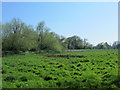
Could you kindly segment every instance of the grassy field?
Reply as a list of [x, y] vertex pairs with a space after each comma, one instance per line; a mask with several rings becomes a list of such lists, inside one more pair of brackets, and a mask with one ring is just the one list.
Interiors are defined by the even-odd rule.
[[3, 57], [2, 62], [3, 69], [2, 74], [3, 89], [4, 88], [119, 88], [120, 83], [118, 79], [118, 50], [86, 50], [86, 51], [66, 52], [61, 53], [57, 53], [57, 54], [62, 55], [80, 55], [85, 57], [47, 57], [42, 54], [26, 53], [28, 54], [22, 55], [15, 55], [7, 56]]

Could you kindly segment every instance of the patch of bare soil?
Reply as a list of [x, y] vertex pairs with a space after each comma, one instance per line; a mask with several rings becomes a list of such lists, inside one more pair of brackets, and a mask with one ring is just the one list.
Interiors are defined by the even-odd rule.
[[75, 57], [84, 58], [86, 56], [80, 55], [45, 55], [43, 56], [50, 57], [64, 57], [62, 58], [67, 57]]

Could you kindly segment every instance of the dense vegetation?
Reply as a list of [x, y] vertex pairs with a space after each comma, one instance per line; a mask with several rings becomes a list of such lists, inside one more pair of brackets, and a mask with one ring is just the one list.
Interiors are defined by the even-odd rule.
[[3, 51], [7, 50], [12, 51], [20, 51], [37, 50], [47, 50], [60, 51], [62, 50], [62, 46], [56, 37], [54, 33], [48, 31], [50, 30], [45, 26], [44, 22], [40, 22], [37, 27], [36, 31], [34, 30], [33, 30], [32, 26], [28, 26], [24, 23], [22, 22], [18, 19], [12, 19], [14, 20], [10, 23], [5, 23], [7, 24], [3, 25], [3, 40], [2, 44], [3, 48], [2, 47]]
[[56, 33], [50, 31], [50, 30], [51, 29], [46, 26], [44, 21], [38, 23], [38, 24], [35, 30], [32, 25], [26, 25], [25, 23], [18, 19], [14, 19], [10, 22], [6, 23], [2, 26], [2, 57], [3, 55], [2, 64], [2, 76], [3, 88], [119, 88], [120, 84], [120, 82], [118, 72], [118, 50], [116, 50], [120, 48], [120, 43], [119, 41], [115, 41], [112, 45], [110, 45], [106, 42], [102, 42], [95, 46], [94, 46], [87, 41], [87, 39], [83, 39], [78, 36], [75, 35], [70, 37], [65, 38], [65, 37], [57, 35]]
[[118, 51], [116, 50], [85, 50], [87, 51], [71, 52], [63, 52], [58, 54], [61, 55], [79, 55], [86, 56], [81, 58], [77, 57], [47, 57], [43, 55], [45, 54], [37, 54], [31, 53], [15, 55], [3, 57], [3, 69], [2, 74], [3, 88], [119, 88], [120, 86], [120, 84], [118, 74]]
[[33, 29], [33, 26], [29, 25], [26, 25], [25, 23], [18, 19], [13, 19], [12, 21], [4, 24], [2, 29], [2, 46], [3, 54], [5, 54], [4, 51], [11, 51], [17, 53], [20, 51], [24, 51], [22, 52], [29, 51], [37, 51], [39, 52], [44, 50], [45, 51], [51, 51], [60, 52], [66, 49], [99, 49], [118, 49], [119, 45], [120, 47], [120, 42], [116, 41], [112, 44], [114, 45], [109, 45], [107, 42], [103, 43], [104, 42], [97, 44], [99, 45], [94, 46], [88, 42], [87, 43], [87, 39], [81, 39], [81, 38], [77, 36], [73, 36], [66, 38], [62, 36], [60, 36], [53, 32], [50, 32], [50, 28], [47, 27], [43, 21], [39, 23], [38, 24], [36, 28], [37, 29]]

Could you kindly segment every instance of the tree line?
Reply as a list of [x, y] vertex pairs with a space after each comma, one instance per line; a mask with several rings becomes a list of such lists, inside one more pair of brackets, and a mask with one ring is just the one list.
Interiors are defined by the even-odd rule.
[[59, 35], [54, 32], [51, 32], [49, 27], [47, 27], [44, 21], [38, 23], [38, 24], [35, 30], [32, 25], [27, 25], [19, 19], [14, 18], [12, 21], [8, 22], [3, 25], [2, 26], [2, 50], [5, 51], [24, 51], [22, 52], [29, 51], [51, 51], [60, 52], [67, 49], [118, 49], [119, 45], [120, 47], [120, 42], [116, 41], [111, 45], [110, 46], [107, 42], [103, 43], [104, 42], [97, 44], [99, 45], [94, 46], [87, 41], [87, 39], [82, 39], [78, 36], [75, 35], [70, 37], [65, 38], [65, 37]]

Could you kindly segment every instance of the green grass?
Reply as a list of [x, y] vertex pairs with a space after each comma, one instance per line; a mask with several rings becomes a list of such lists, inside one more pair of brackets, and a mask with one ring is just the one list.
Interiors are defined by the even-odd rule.
[[[56, 54], [67, 55], [83, 55], [87, 57], [83, 58], [74, 58], [50, 57], [46, 57], [39, 54], [34, 54], [30, 53], [23, 55], [15, 55], [7, 56], [2, 58], [2, 68], [3, 66], [2, 76], [3, 88], [119, 88], [119, 85], [120, 83], [117, 77], [118, 77], [118, 50], [88, 50], [84, 52], [68, 52], [58, 53]], [[80, 61], [85, 61], [86, 60], [89, 62], [82, 62]]]

